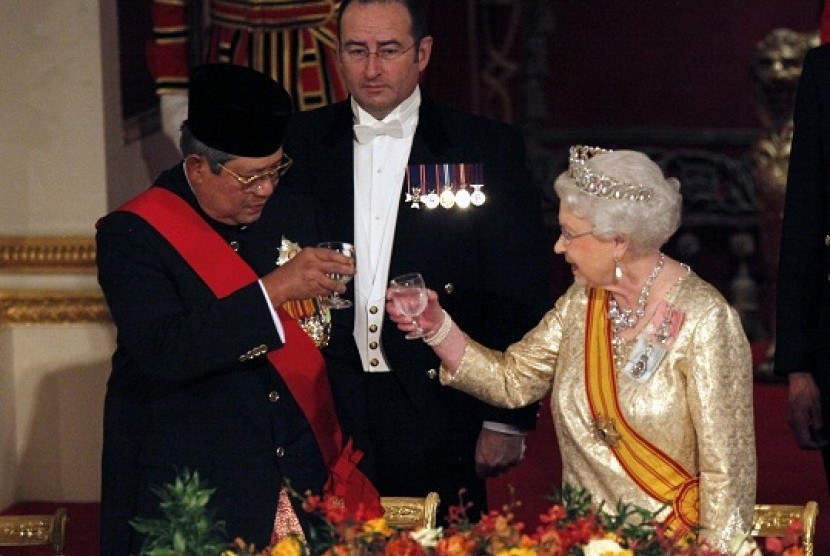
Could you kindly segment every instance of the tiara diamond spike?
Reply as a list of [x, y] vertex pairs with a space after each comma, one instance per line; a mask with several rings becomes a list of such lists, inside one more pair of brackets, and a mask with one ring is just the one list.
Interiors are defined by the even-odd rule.
[[600, 173], [596, 173], [587, 166], [587, 161], [597, 155], [612, 152], [611, 150], [598, 147], [575, 145], [569, 149], [569, 175], [575, 182], [578, 188], [584, 192], [597, 197], [638, 202], [650, 200], [653, 193], [651, 188], [641, 184], [635, 184], [623, 181], [608, 175]]

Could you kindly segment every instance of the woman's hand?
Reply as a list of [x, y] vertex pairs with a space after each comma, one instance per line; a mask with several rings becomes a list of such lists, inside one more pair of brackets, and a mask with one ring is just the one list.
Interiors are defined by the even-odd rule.
[[[427, 306], [423, 313], [415, 319], [424, 331], [427, 338], [433, 336], [440, 326], [444, 318], [442, 308], [439, 302], [437, 293], [433, 290], [427, 289]], [[396, 323], [399, 329], [404, 332], [409, 332], [413, 330], [414, 326], [411, 318], [404, 315], [398, 311], [392, 299], [391, 289], [387, 289], [386, 296], [386, 311], [392, 321]]]
[[[427, 289], [427, 307], [416, 320], [418, 324], [424, 331], [424, 342], [431, 347], [441, 360], [442, 366], [442, 372], [446, 371], [449, 375], [453, 375], [461, 363], [467, 344], [466, 338], [461, 330], [444, 311], [439, 303], [437, 292]], [[404, 332], [411, 332], [415, 327], [411, 318], [404, 315], [395, 308], [390, 289], [386, 291], [386, 311], [391, 320], [396, 323], [399, 329]]]

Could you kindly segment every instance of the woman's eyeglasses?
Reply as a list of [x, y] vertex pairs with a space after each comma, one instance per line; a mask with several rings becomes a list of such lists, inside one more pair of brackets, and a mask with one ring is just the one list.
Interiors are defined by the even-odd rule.
[[571, 244], [573, 241], [579, 238], [593, 233], [593, 230], [590, 230], [583, 232], [575, 234], [571, 233], [564, 229], [560, 229], [560, 234], [564, 241], [564, 244], [567, 245]]

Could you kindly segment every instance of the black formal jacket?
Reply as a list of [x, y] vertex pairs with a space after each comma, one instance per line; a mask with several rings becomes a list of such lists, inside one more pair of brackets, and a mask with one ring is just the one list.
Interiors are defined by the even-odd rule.
[[[541, 197], [528, 176], [521, 133], [507, 125], [437, 104], [424, 93], [408, 164], [483, 162], [486, 200], [484, 206], [461, 209], [413, 209], [405, 202], [402, 188], [389, 273], [390, 278], [406, 272], [422, 272], [428, 286], [439, 294], [441, 304], [466, 333], [487, 346], [503, 349], [533, 327], [552, 305], [549, 265], [551, 249], [545, 235], [541, 212]], [[382, 346], [394, 378], [400, 382], [416, 412], [421, 434], [391, 439], [382, 446], [372, 446], [376, 454], [404, 454], [413, 458], [438, 458], [469, 461], [468, 477], [475, 482], [473, 460], [476, 440], [483, 420], [497, 421], [528, 430], [535, 426], [537, 406], [511, 411], [493, 408], [451, 388], [441, 387], [437, 375], [439, 361], [430, 348], [419, 341], [408, 341], [387, 316], [382, 327]], [[353, 138], [353, 117], [349, 100], [295, 116], [286, 135], [285, 151], [296, 163], [287, 175], [287, 186], [305, 189], [316, 202], [321, 229], [331, 240], [354, 240]], [[334, 332], [326, 355], [335, 394], [353, 399], [362, 396], [360, 382], [363, 369], [352, 335], [354, 313], [352, 309], [333, 311]], [[377, 465], [389, 464], [389, 457], [380, 456]], [[456, 494], [443, 502], [456, 503]]]
[[789, 165], [777, 287], [777, 309], [775, 371], [779, 374], [801, 371], [813, 372], [822, 393], [825, 424], [830, 421], [830, 204], [830, 93], [830, 44], [810, 50], [806, 55], [795, 102], [794, 121], [794, 134]]
[[[115, 211], [100, 221], [97, 233], [97, 259], [99, 279], [117, 329], [117, 346], [106, 394], [102, 475], [102, 554], [121, 556], [137, 552], [139, 540], [127, 522], [134, 516], [159, 517], [159, 500], [150, 489], [172, 481], [180, 470], [198, 471], [205, 484], [216, 489], [210, 504], [218, 519], [225, 521], [228, 537], [239, 536], [264, 548], [270, 539], [280, 486], [286, 477], [299, 492], [309, 489], [319, 493], [327, 474], [312, 432], [290, 392], [263, 356], [240, 362], [240, 357], [259, 345], [276, 348], [282, 345], [261, 289], [256, 282], [219, 301], [169, 243], [136, 214]], [[261, 275], [275, 268], [282, 229], [296, 241], [303, 241], [305, 225], [314, 219], [303, 217], [306, 205], [275, 193], [258, 222], [249, 226], [229, 226], [213, 221], [198, 208], [180, 165], [162, 174], [156, 183], [185, 199]]]

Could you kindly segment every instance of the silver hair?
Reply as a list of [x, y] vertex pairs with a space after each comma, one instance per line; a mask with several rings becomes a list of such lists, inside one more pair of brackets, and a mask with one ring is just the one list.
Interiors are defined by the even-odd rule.
[[622, 236], [629, 238], [632, 253], [642, 255], [657, 252], [679, 227], [683, 200], [680, 194], [680, 182], [675, 178], [666, 178], [658, 165], [642, 152], [621, 150], [594, 155], [587, 163], [594, 172], [607, 175], [619, 181], [641, 184], [652, 189], [652, 197], [646, 201], [638, 201], [595, 196], [580, 188], [566, 170], [554, 181], [554, 188], [560, 200], [578, 217], [586, 220], [597, 237], [607, 239]]
[[195, 154], [206, 158], [213, 174], [218, 175], [221, 171], [220, 164], [224, 164], [236, 158], [236, 156], [211, 147], [207, 145], [195, 137], [190, 129], [186, 120], [181, 125], [181, 133], [179, 146], [184, 157]]

